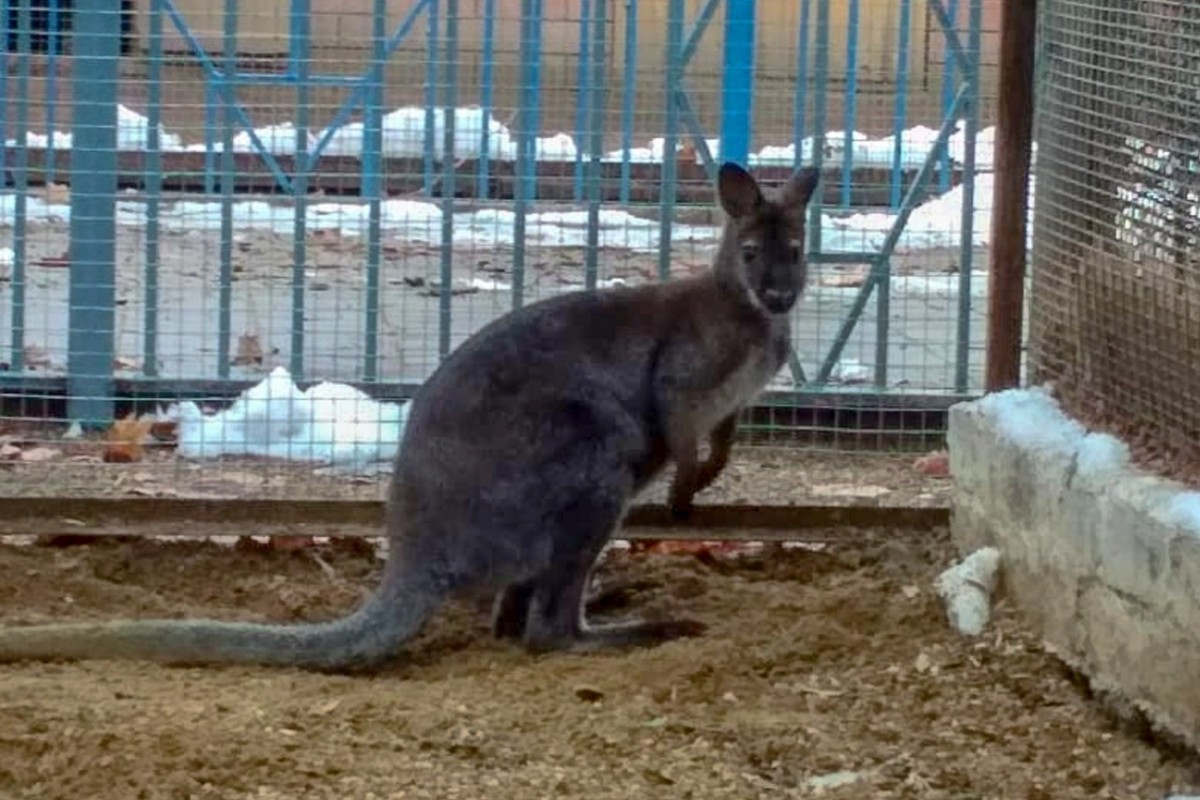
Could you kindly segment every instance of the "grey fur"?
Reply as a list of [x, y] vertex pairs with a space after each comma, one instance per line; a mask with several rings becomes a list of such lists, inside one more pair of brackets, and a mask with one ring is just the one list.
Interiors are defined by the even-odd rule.
[[[694, 496], [718, 476], [728, 460], [740, 411], [784, 364], [789, 344], [788, 313], [806, 285], [803, 249], [805, 210], [819, 177], [811, 168], [797, 173], [778, 194], [765, 195], [747, 171], [728, 163], [719, 172], [718, 195], [727, 217], [713, 270], [701, 276], [632, 288], [572, 293], [528, 305], [491, 323], [456, 349], [424, 384], [412, 404], [390, 487], [387, 533], [390, 549], [381, 585], [362, 608], [331, 622], [293, 625], [261, 625], [203, 620], [147, 620], [0, 629], [0, 660], [130, 658], [173, 664], [262, 664], [342, 671], [378, 667], [395, 657], [447, 597], [480, 586], [496, 593], [494, 631], [534, 651], [649, 644], [700, 633], [706, 626], [688, 619], [592, 627], [583, 621], [584, 592], [594, 560], [620, 523], [630, 500], [672, 460], [677, 467], [669, 498], [676, 514], [686, 517]], [[712, 442], [710, 458], [700, 464], [697, 449], [706, 437]]]

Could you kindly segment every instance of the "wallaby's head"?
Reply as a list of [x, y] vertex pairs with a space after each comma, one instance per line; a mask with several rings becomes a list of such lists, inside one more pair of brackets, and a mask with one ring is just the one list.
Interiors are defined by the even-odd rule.
[[752, 305], [770, 314], [785, 314], [791, 309], [805, 287], [807, 272], [804, 250], [806, 209], [819, 178], [819, 172], [811, 167], [800, 170], [779, 190], [766, 195], [751, 175], [737, 164], [727, 162], [721, 166], [718, 176], [718, 195], [727, 220], [716, 267], [719, 277], [735, 282]]

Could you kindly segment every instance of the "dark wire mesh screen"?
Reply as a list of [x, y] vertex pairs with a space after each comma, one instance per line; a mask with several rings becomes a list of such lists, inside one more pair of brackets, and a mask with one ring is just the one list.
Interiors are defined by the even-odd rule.
[[1119, 432], [1146, 456], [1165, 459], [1171, 471], [1200, 472], [1200, 254], [1197, 250], [1200, 208], [1200, 4], [1192, 0], [1043, 0], [1041, 7], [1035, 202], [1030, 339], [1032, 378], [1053, 381], [1067, 409], [1085, 421]]

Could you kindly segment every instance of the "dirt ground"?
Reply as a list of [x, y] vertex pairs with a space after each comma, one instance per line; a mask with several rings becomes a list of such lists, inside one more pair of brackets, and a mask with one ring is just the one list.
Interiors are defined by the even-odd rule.
[[[1196, 760], [1163, 752], [1111, 720], [1037, 644], [1011, 608], [1000, 602], [991, 629], [977, 641], [960, 640], [947, 626], [930, 581], [952, 557], [946, 531], [894, 531], [841, 537], [853, 542], [826, 549], [729, 556], [612, 553], [600, 573], [601, 581], [640, 581], [607, 614], [678, 612], [710, 624], [705, 636], [638, 652], [532, 657], [489, 638], [483, 604], [463, 601], [432, 620], [402, 663], [376, 677], [338, 677], [265, 669], [170, 669], [138, 664], [26, 665], [0, 668], [0, 798], [418, 798], [652, 797], [1005, 798], [1153, 798], [1200, 786]], [[159, 615], [288, 620], [328, 617], [350, 608], [375, 581], [379, 566], [372, 556], [327, 546], [291, 552], [197, 542], [171, 545], [137, 540], [58, 550], [0, 545], [0, 620], [11, 626], [53, 620]]]
[[[102, 444], [56, 441], [44, 433], [29, 437], [15, 436], [7, 440], [43, 450], [45, 461], [0, 460], [0, 497], [25, 496], [48, 497], [182, 497], [216, 499], [309, 497], [348, 500], [382, 499], [388, 474], [354, 474], [303, 464], [252, 458], [226, 458], [219, 460], [186, 460], [169, 448], [148, 448], [136, 463], [102, 463]], [[697, 503], [776, 505], [803, 504], [866, 504], [896, 507], [927, 507], [948, 505], [950, 482], [945, 476], [923, 474], [915, 465], [920, 453], [879, 453], [746, 445], [737, 446], [734, 458], [714, 484], [697, 496]], [[663, 502], [672, 471], [668, 469], [642, 495], [640, 502]], [[5, 425], [0, 422], [0, 446], [5, 442]]]

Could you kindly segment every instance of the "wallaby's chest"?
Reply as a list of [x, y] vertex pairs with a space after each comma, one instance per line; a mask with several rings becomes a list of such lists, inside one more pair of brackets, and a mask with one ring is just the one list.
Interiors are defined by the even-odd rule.
[[774, 376], [785, 363], [788, 350], [788, 339], [786, 330], [773, 330], [769, 336], [759, 341], [746, 344], [742, 356], [713, 391], [711, 401], [715, 415], [718, 419], [740, 408], [753, 399]]

